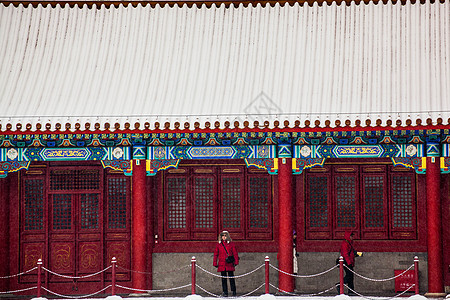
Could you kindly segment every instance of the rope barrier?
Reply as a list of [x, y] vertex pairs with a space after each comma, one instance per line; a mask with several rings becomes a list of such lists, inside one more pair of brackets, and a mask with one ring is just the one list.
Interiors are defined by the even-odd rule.
[[100, 293], [111, 287], [111, 285], [109, 285], [94, 293], [86, 295], [71, 296], [59, 294], [48, 289], [44, 287], [41, 288], [46, 291], [48, 291], [47, 292], [59, 297], [72, 299], [85, 298], [91, 297]]
[[343, 266], [348, 270], [349, 270], [357, 276], [359, 277], [370, 281], [381, 282], [392, 280], [403, 275], [412, 268], [414, 267], [414, 265], [413, 263], [410, 267], [403, 272], [393, 277], [382, 279], [375, 279], [367, 277], [364, 276], [357, 273], [353, 270], [352, 270], [345, 265]]
[[6, 276], [0, 276], [0, 279], [6, 279], [20, 276], [33, 271], [37, 269], [39, 267], [35, 267], [33, 268], [28, 270], [17, 274]]
[[321, 295], [330, 291], [334, 289], [335, 289], [335, 285], [323, 291], [317, 293], [311, 294], [300, 294], [288, 292], [277, 287], [272, 284], [269, 283], [270, 286], [276, 289], [277, 289], [283, 293], [286, 294], [294, 296], [304, 297], [308, 297]]
[[196, 283], [196, 287], [197, 287], [203, 291], [211, 296], [219, 298], [221, 296], [216, 294], [215, 294], [208, 291], [197, 284]]
[[123, 286], [119, 285], [116, 285], [116, 287], [122, 288], [127, 290], [141, 292], [151, 293], [160, 292], [170, 291], [185, 288], [191, 286], [191, 283], [185, 285], [173, 288], [164, 289], [156, 290], [148, 290], [133, 288]]
[[70, 276], [57, 273], [48, 269], [44, 267], [42, 267], [42, 269], [56, 276], [63, 277], [61, 278], [76, 279], [80, 279], [92, 277], [102, 273], [106, 271], [110, 268], [112, 268], [112, 266], [110, 265], [104, 269], [95, 273], [83, 276]]
[[[242, 295], [238, 297], [228, 297], [231, 298], [237, 298], [246, 297], [254, 293], [266, 284], [264, 283], [252, 291], [243, 295]], [[208, 291], [202, 287], [197, 284], [196, 283], [196, 287], [197, 287], [206, 293], [214, 297], [219, 297], [221, 296]]]
[[400, 297], [411, 289], [416, 285], [414, 284], [410, 286], [404, 291], [400, 293], [395, 295], [395, 296], [387, 298], [370, 298], [359, 293], [350, 288], [346, 285], [344, 283], [344, 286], [348, 288], [348, 290], [363, 298], [371, 300], [387, 300], [394, 299]]
[[261, 265], [255, 269], [247, 273], [239, 275], [231, 276], [224, 276], [216, 274], [213, 273], [203, 268], [197, 264], [196, 266], [201, 270], [213, 276], [221, 278], [239, 278], [250, 275], [251, 274], [255, 272], [263, 267], [265, 266], [263, 265]]
[[150, 272], [138, 271], [126, 268], [121, 266], [117, 266], [117, 268], [119, 268], [128, 272], [130, 272], [147, 275], [154, 275], [152, 276], [177, 272], [186, 268], [190, 267], [190, 265], [186, 265], [186, 266], [181, 267], [177, 269], [169, 270], [171, 271], [159, 272]]
[[271, 264], [269, 264], [273, 269], [277, 270], [277, 271], [282, 273], [293, 277], [304, 278], [310, 278], [315, 277], [326, 274], [334, 269], [339, 267], [339, 265], [336, 265], [329, 269], [322, 272], [316, 274], [306, 275], [298, 275], [289, 273], [281, 270]]
[[38, 288], [36, 286], [34, 287], [26, 288], [18, 290], [17, 290], [12, 291], [0, 292], [0, 294], [5, 294], [16, 293], [30, 290]]
[[[209, 271], [195, 263], [195, 257], [193, 257], [191, 265], [181, 267], [177, 269], [172, 270], [162, 273], [168, 273], [177, 272], [188, 267], [192, 267], [192, 282], [186, 285], [170, 288], [155, 290], [149, 290], [126, 287], [127, 286], [116, 285], [114, 280], [111, 284], [98, 291], [91, 294], [85, 295], [72, 296], [59, 294], [41, 286], [39, 277], [42, 269], [56, 276], [71, 279], [80, 279], [92, 277], [100, 274], [111, 268], [113, 269], [112, 274], [114, 279], [116, 266], [123, 270], [143, 274], [153, 274], [155, 273], [136, 271], [115, 265], [115, 257], [111, 265], [98, 272], [82, 276], [70, 276], [57, 273], [42, 266], [42, 262], [38, 260], [38, 266], [23, 272], [13, 275], [1, 277], [0, 278], [10, 278], [20, 276], [38, 269], [38, 286], [12, 291], [0, 292], [0, 295], [3, 294], [22, 292], [38, 288], [38, 296], [39, 298], [41, 288], [49, 293], [59, 297], [75, 299], [78, 298], [86, 298], [91, 297], [105, 291], [106, 289], [111, 288], [112, 294], [115, 294], [114, 290], [116, 287], [132, 291], [147, 293], [151, 293], [172, 291], [185, 288], [191, 286], [193, 295], [195, 293], [195, 286], [211, 296], [220, 297], [220, 296], [206, 290], [195, 282], [195, 269], [197, 267], [204, 272], [215, 277], [228, 279], [229, 278], [239, 278], [250, 275], [264, 267], [265, 267], [266, 277], [265, 282], [252, 291], [239, 297], [245, 297], [254, 293], [264, 286], [266, 287], [266, 294], [269, 293], [269, 286], [278, 290], [278, 291], [287, 295], [293, 295], [303, 297], [319, 296], [336, 288], [336, 285], [318, 293], [308, 294], [301, 294], [293, 293], [280, 289], [269, 282], [269, 266], [279, 272], [293, 277], [302, 278], [311, 278], [323, 275], [330, 272], [335, 269], [340, 267], [340, 275], [342, 277], [343, 267], [345, 267], [357, 276], [369, 281], [382, 282], [393, 280], [404, 275], [413, 268], [418, 269], [417, 263], [418, 259], [415, 256], [415, 263], [411, 265], [401, 273], [392, 277], [379, 279], [367, 277], [359, 274], [342, 263], [342, 257], [339, 265], [335, 265], [329, 269], [315, 274], [303, 275], [292, 274], [281, 270], [270, 263], [267, 256], [265, 263], [246, 273], [233, 276], [222, 276]], [[370, 300], [390, 300], [401, 296], [415, 287], [418, 295], [418, 281], [414, 284], [410, 285], [405, 291], [389, 298], [369, 298], [351, 289], [346, 285], [342, 283], [341, 277], [341, 289], [340, 293], [343, 293], [342, 287], [345, 286], [350, 291], [361, 297]]]

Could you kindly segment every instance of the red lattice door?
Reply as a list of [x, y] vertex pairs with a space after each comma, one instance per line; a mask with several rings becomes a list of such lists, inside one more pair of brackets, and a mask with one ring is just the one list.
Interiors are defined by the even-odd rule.
[[328, 239], [332, 238], [331, 234], [332, 222], [331, 223], [332, 217], [330, 209], [331, 205], [331, 178], [330, 174], [308, 174], [306, 183], [307, 187], [307, 192], [306, 209], [307, 213], [306, 228], [307, 239]]
[[[74, 279], [70, 277], [81, 277], [99, 272], [111, 264], [112, 257], [116, 257], [118, 266], [122, 267], [116, 274], [117, 281], [130, 281], [130, 254], [130, 211], [129, 207], [130, 181], [126, 176], [106, 173], [106, 181], [104, 181], [105, 173], [101, 166], [65, 167], [40, 166], [23, 177], [22, 182], [23, 189], [22, 196], [20, 244], [20, 270], [25, 271], [35, 267], [38, 259], [42, 259], [44, 267], [48, 268], [52, 273], [45, 273], [45, 281], [49, 290], [64, 294], [86, 294], [96, 292], [105, 286], [105, 281], [111, 280], [111, 270], [89, 277]], [[36, 282], [36, 275], [31, 273], [19, 278], [19, 283], [29, 283]]]
[[243, 174], [245, 170], [241, 167], [228, 167], [220, 169], [220, 182], [219, 180], [220, 193], [219, 197], [221, 200], [220, 215], [219, 230], [228, 230], [232, 235], [233, 239], [245, 239], [245, 223], [243, 222], [245, 213], [244, 207], [245, 187], [245, 183]]
[[378, 173], [365, 173], [362, 177], [362, 193], [361, 197], [362, 201], [362, 222], [361, 227], [362, 231], [361, 233], [363, 239], [388, 239], [388, 226], [387, 187], [387, 177], [385, 171], [385, 167], [381, 166], [371, 169], [378, 169], [382, 171]]
[[359, 205], [359, 183], [357, 173], [357, 167], [350, 167], [335, 168], [334, 179], [334, 212], [335, 216], [334, 221], [334, 238], [340, 239], [344, 237], [345, 231], [350, 230], [356, 233], [358, 232], [360, 214]]
[[[56, 273], [71, 276], [83, 276], [103, 270], [103, 203], [101, 190], [102, 186], [101, 174], [100, 170], [54, 169], [50, 173], [49, 218], [49, 239], [48, 243], [49, 255], [49, 268]], [[74, 281], [70, 279], [50, 274], [48, 280], [52, 283], [65, 282], [69, 281], [73, 282], [72, 290], [78, 290], [78, 282], [102, 282], [104, 276], [98, 275]]]

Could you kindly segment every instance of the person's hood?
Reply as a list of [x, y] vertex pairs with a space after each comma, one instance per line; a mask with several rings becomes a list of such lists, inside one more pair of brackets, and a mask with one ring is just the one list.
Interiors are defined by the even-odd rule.
[[344, 238], [349, 241], [350, 241], [350, 237], [352, 233], [352, 231], [345, 231]]
[[232, 240], [228, 231], [223, 231], [219, 234], [218, 238], [218, 242], [221, 243], [222, 241], [221, 237], [223, 233], [224, 234], [226, 235], [226, 240], [228, 243], [232, 241]]

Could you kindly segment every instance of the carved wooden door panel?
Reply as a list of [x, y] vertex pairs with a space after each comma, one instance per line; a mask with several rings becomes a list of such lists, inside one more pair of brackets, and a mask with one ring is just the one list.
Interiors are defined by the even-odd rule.
[[[111, 269], [94, 276], [89, 276], [110, 266], [112, 258], [116, 257], [118, 269], [116, 275], [117, 281], [130, 281], [131, 256], [130, 195], [131, 188], [129, 177], [109, 171], [105, 171], [101, 166], [53, 166], [40, 165], [24, 175], [21, 182], [23, 187], [21, 207], [20, 239], [19, 248], [20, 262], [19, 271], [26, 271], [35, 267], [38, 259], [43, 259], [43, 266], [49, 269], [52, 273], [45, 273], [44, 280], [50, 290], [65, 294], [87, 294], [99, 291], [111, 281]], [[19, 277], [18, 284], [34, 284], [37, 279], [35, 271]], [[76, 276], [85, 278], [72, 279]]]
[[[103, 251], [102, 238], [102, 204], [100, 193], [81, 193], [79, 194], [71, 193], [52, 194], [49, 200], [50, 211], [49, 246], [49, 265], [50, 269], [57, 273], [72, 276], [81, 276], [94, 273], [103, 269], [102, 256]], [[99, 281], [102, 277], [100, 275], [77, 280], [80, 281]], [[51, 282], [66, 281], [69, 279], [58, 277], [53, 275], [49, 278]]]

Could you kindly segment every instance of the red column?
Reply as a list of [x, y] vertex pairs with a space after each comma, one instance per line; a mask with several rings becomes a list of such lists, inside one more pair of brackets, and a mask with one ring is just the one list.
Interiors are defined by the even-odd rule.
[[[293, 239], [292, 210], [292, 158], [278, 158], [278, 187], [279, 209], [279, 250], [278, 255], [279, 269], [290, 274], [293, 274]], [[279, 289], [283, 291], [290, 292], [294, 292], [294, 282], [291, 276], [290, 276], [279, 271]]]
[[427, 243], [428, 249], [428, 293], [444, 293], [443, 274], [442, 230], [441, 215], [440, 186], [440, 170], [439, 157], [426, 157], [426, 168], [427, 200]]
[[[10, 254], [9, 256], [10, 247], [9, 249], [10, 241], [9, 236], [10, 220], [9, 218], [10, 214], [9, 185], [8, 178], [0, 178], [0, 215], [2, 216], [0, 219], [0, 253], [3, 253], [0, 257], [0, 276], [6, 276], [10, 275], [9, 266]], [[8, 284], [9, 280], [2, 279], [0, 282], [0, 291], [6, 291], [10, 288]]]
[[132, 272], [132, 277], [133, 287], [139, 289], [146, 289], [146, 275], [141, 272], [146, 272], [146, 257], [148, 253], [146, 253], [146, 194], [147, 196], [146, 187], [146, 169], [145, 160], [133, 160], [132, 189], [132, 269], [139, 272]]

